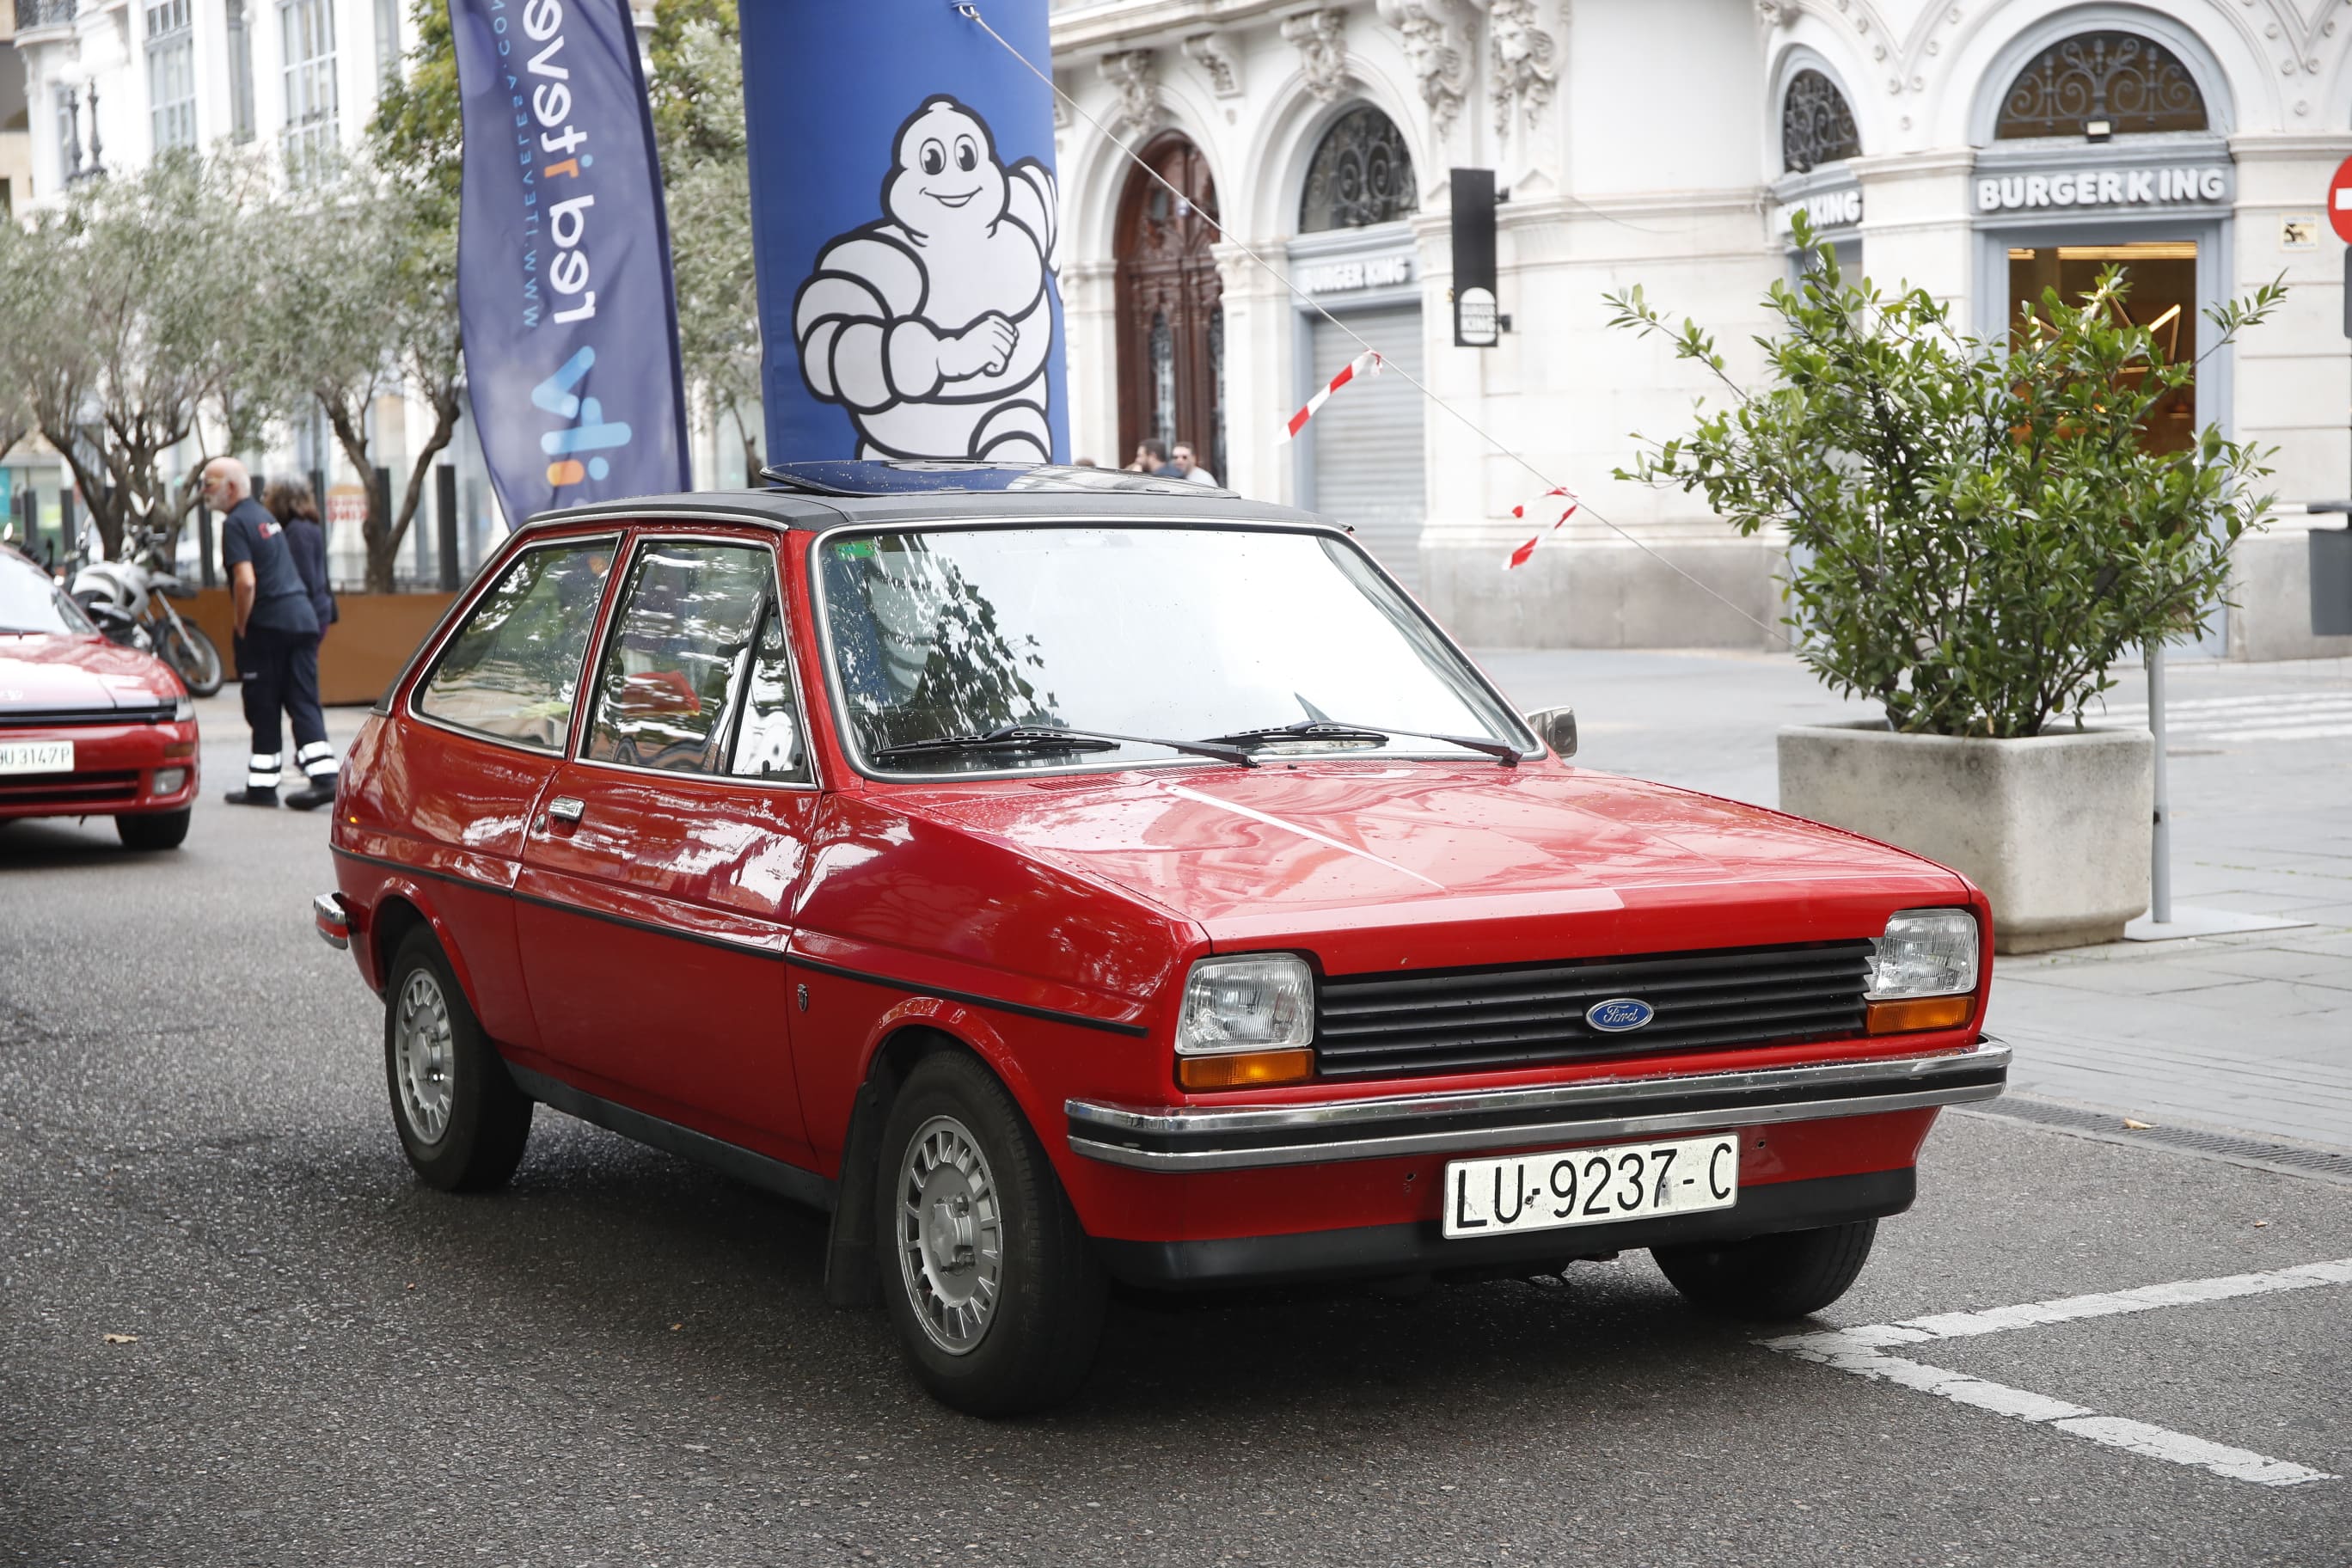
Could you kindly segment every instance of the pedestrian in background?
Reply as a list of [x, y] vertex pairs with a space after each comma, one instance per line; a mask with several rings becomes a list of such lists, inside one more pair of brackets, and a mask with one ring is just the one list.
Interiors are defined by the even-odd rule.
[[224, 513], [223, 558], [229, 570], [235, 626], [234, 656], [239, 675], [244, 710], [252, 736], [247, 784], [225, 796], [233, 805], [275, 807], [284, 763], [282, 714], [291, 715], [296, 742], [305, 757], [320, 758], [325, 776], [312, 773], [305, 789], [288, 798], [288, 805], [306, 810], [333, 799], [334, 772], [318, 699], [317, 665], [320, 623], [282, 524], [251, 496], [249, 473], [237, 459], [219, 457], [205, 465], [200, 485], [205, 504]]
[[1205, 486], [1215, 487], [1218, 482], [1214, 474], [1200, 465], [1193, 447], [1189, 442], [1178, 441], [1174, 447], [1169, 466], [1177, 476]]
[[339, 609], [328, 582], [325, 532], [309, 484], [299, 480], [276, 480], [264, 489], [262, 505], [287, 531], [287, 537], [320, 626], [320, 643], [339, 616]]
[[1139, 442], [1133, 458], [1127, 467], [1128, 470], [1150, 475], [1160, 474], [1166, 469], [1169, 458], [1168, 447], [1157, 437], [1147, 437]]

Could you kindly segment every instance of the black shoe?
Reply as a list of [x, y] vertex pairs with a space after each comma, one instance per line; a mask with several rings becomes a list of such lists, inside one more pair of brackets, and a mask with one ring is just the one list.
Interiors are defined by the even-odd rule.
[[333, 779], [329, 779], [310, 784], [286, 797], [284, 804], [291, 809], [307, 812], [323, 805], [331, 805], [336, 795]]
[[276, 788], [263, 789], [248, 786], [243, 789], [226, 793], [223, 798], [228, 804], [238, 805], [274, 807], [279, 803]]

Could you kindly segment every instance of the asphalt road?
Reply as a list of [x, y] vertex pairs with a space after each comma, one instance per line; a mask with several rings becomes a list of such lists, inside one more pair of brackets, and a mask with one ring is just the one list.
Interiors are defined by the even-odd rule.
[[[307, 900], [330, 882], [323, 819], [222, 807], [243, 748], [224, 704], [207, 704], [205, 805], [184, 851], [131, 857], [102, 822], [0, 830], [0, 1562], [84, 1564], [970, 1563], [2167, 1564], [2352, 1564], [2352, 1479], [2261, 1486], [1780, 1353], [1687, 1310], [1643, 1254], [1545, 1280], [1441, 1289], [1406, 1300], [1359, 1291], [1202, 1301], [1120, 1300], [1096, 1376], [1075, 1404], [1046, 1418], [990, 1425], [932, 1405], [902, 1373], [884, 1319], [821, 1303], [819, 1216], [545, 1110], [511, 1191], [460, 1199], [419, 1188], [402, 1162], [384, 1104], [378, 1010], [349, 963], [310, 934]], [[1886, 1225], [1862, 1283], [1811, 1328], [1843, 1327], [2352, 1258], [2352, 1187], [1973, 1116], [1948, 1115], [1929, 1146], [1917, 1209]], [[1933, 1366], [2352, 1478], [2352, 1284], [2332, 1284], [1917, 1346]]]

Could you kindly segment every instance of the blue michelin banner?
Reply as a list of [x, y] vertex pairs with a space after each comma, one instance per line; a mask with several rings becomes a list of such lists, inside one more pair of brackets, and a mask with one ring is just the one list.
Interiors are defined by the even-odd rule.
[[510, 525], [551, 507], [690, 488], [691, 482], [664, 199], [634, 28], [625, 0], [449, 0], [462, 99], [465, 145], [457, 271], [468, 392], [491, 479]]
[[[740, 6], [768, 447], [772, 461], [889, 457], [1032, 462], [1066, 458], [1066, 418], [1051, 90], [946, 0], [765, 0]], [[1048, 61], [1047, 0], [982, 0], [986, 20], [1030, 59]]]

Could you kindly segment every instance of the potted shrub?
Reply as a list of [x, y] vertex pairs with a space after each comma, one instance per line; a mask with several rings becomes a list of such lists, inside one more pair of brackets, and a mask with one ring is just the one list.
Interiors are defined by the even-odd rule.
[[[2110, 941], [2147, 905], [2153, 751], [2146, 730], [2086, 728], [2084, 707], [2114, 684], [2109, 669], [2138, 648], [2196, 634], [2225, 589], [2233, 542], [2265, 521], [2274, 497], [2255, 492], [2267, 454], [2206, 426], [2183, 450], [2154, 450], [2142, 437], [2153, 412], [2189, 386], [2196, 363], [2168, 360], [2149, 329], [2130, 322], [2128, 277], [2110, 267], [2078, 304], [2046, 290], [2035, 312], [1994, 342], [1957, 333], [1946, 308], [1920, 289], [1891, 295], [1848, 282], [1799, 218], [1804, 277], [1769, 292], [1780, 331], [1760, 339], [1767, 381], [1753, 390], [1732, 382], [1712, 336], [1690, 321], [1673, 328], [1636, 289], [1609, 297], [1617, 327], [1671, 339], [1677, 357], [1704, 363], [1730, 391], [1685, 437], [1647, 444], [1628, 478], [1698, 493], [1745, 535], [1778, 524], [1790, 540], [1786, 621], [1797, 656], [1835, 690], [1882, 703], [1884, 722], [1786, 729], [1779, 741], [1781, 807], [1921, 852], [1966, 872], [1990, 895], [2001, 952]], [[2274, 310], [2284, 290], [2276, 281], [2207, 313], [2217, 330], [2207, 355]]]

